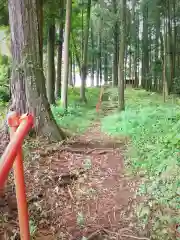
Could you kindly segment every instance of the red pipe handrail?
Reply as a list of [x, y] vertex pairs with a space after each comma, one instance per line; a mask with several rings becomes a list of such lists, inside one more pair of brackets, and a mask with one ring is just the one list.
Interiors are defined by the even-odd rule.
[[22, 118], [21, 122], [15, 133], [11, 139], [2, 156], [1, 155], [0, 164], [0, 186], [1, 188], [4, 184], [12, 167], [16, 156], [19, 149], [22, 145], [24, 139], [27, 134], [32, 127], [33, 125], [33, 117], [30, 115], [24, 115]]
[[0, 189], [4, 187], [4, 185], [7, 180], [9, 172], [13, 165], [14, 173], [14, 180], [16, 188], [16, 196], [17, 200], [18, 212], [20, 231], [21, 240], [30, 240], [29, 221], [28, 212], [28, 208], [26, 198], [25, 184], [24, 177], [23, 161], [22, 150], [22, 144], [24, 139], [26, 135], [33, 125], [33, 119], [32, 115], [24, 114], [20, 118], [16, 112], [11, 112], [8, 117], [8, 124], [10, 128], [10, 142], [6, 148], [0, 160]]

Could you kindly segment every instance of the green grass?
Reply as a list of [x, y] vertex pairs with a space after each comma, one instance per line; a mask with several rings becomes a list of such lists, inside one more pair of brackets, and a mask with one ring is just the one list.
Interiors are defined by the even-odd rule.
[[[178, 99], [169, 98], [167, 102], [163, 104], [163, 97], [154, 93], [148, 93], [142, 90], [126, 90], [126, 110], [121, 113], [115, 112], [111, 115], [106, 117], [102, 120], [102, 130], [112, 135], [122, 135], [129, 136], [131, 140], [128, 150], [126, 163], [134, 173], [140, 172], [145, 175], [144, 183], [140, 187], [138, 194], [149, 196], [149, 201], [144, 205], [138, 206], [137, 213], [142, 223], [145, 225], [150, 222], [152, 223], [151, 239], [173, 239], [170, 226], [176, 223], [180, 223], [180, 179], [179, 175], [180, 169], [180, 107]], [[112, 88], [111, 93], [114, 104], [117, 104], [116, 99], [117, 92]]]
[[1, 126], [4, 122], [6, 116], [4, 115], [6, 115], [7, 103], [4, 102], [0, 100], [0, 128]]
[[79, 91], [78, 87], [73, 89], [69, 89], [68, 96], [68, 102], [69, 104], [67, 112], [65, 114], [63, 107], [62, 109], [60, 101], [58, 101], [57, 106], [52, 106], [52, 111], [55, 118], [60, 127], [66, 128], [71, 131], [74, 132], [79, 133], [85, 131], [92, 121], [97, 118], [96, 109], [96, 105], [98, 98], [100, 89], [96, 88], [87, 88], [86, 90], [87, 104], [79, 102]]
[[[85, 131], [87, 128], [91, 123], [97, 117], [96, 110], [96, 105], [99, 95], [100, 88], [87, 88], [86, 90], [87, 104], [83, 103], [79, 101], [79, 93], [80, 89], [78, 88], [69, 88], [68, 93], [68, 109], [66, 113], [65, 113], [63, 108], [61, 106], [60, 100], [58, 101], [56, 106], [51, 106], [52, 111], [55, 118], [59, 126], [69, 130], [73, 132], [79, 133]], [[2, 101], [1, 100], [1, 95], [0, 97], [0, 124], [5, 118], [5, 114], [7, 103]], [[1, 86], [0, 88], [0, 94], [1, 92]]]

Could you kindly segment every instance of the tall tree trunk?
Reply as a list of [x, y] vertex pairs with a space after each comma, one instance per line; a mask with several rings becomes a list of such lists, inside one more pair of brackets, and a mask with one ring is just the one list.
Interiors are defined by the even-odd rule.
[[167, 38], [168, 38], [167, 34], [168, 30], [167, 25], [167, 21], [168, 20], [164, 19], [164, 51], [163, 66], [163, 99], [165, 103], [166, 99], [166, 98], [168, 94], [168, 90], [167, 77], [167, 72], [166, 70], [167, 66], [166, 62], [167, 56], [166, 57], [167, 53], [167, 41], [168, 43]]
[[141, 79], [142, 87], [146, 89], [147, 87], [147, 77], [149, 70], [149, 60], [148, 41], [148, 5], [146, 2], [145, 5], [143, 9], [143, 26], [142, 43], [142, 70]]
[[174, 70], [173, 53], [173, 48], [172, 43], [173, 45], [172, 36], [172, 22], [171, 17], [172, 19], [171, 14], [172, 16], [171, 9], [170, 0], [168, 0], [167, 13], [168, 22], [167, 20], [168, 30], [168, 46], [167, 44], [168, 52], [169, 69], [170, 74], [168, 84], [169, 82], [168, 87], [168, 92], [171, 92], [172, 88], [172, 86], [174, 75]]
[[73, 52], [69, 51], [69, 74], [68, 78], [69, 80], [68, 81], [70, 86], [73, 86], [73, 82], [72, 69], [72, 53]]
[[100, 62], [99, 69], [100, 83], [101, 86], [102, 84], [102, 42], [101, 31], [100, 34], [100, 44], [99, 57], [99, 64]]
[[173, 0], [173, 24], [174, 28], [173, 41], [173, 64], [174, 62], [173, 66], [174, 70], [173, 68], [174, 73], [174, 77], [178, 77], [176, 75], [176, 47], [177, 31], [177, 27], [176, 12], [176, 0]]
[[39, 39], [40, 51], [40, 55], [42, 67], [43, 65], [43, 19], [44, 21], [43, 16], [43, 0], [38, 0], [40, 1], [36, 1], [37, 6], [37, 10], [38, 24]]
[[160, 31], [161, 24], [160, 17], [160, 11], [158, 7], [157, 11], [157, 15], [156, 19], [157, 19], [155, 31], [155, 52], [154, 56], [155, 54], [155, 59], [154, 74], [154, 85], [153, 87], [156, 92], [158, 87], [157, 84], [158, 86], [158, 80], [159, 76], [157, 74], [157, 69], [156, 67], [158, 63], [159, 55], [159, 47]]
[[100, 40], [101, 42], [100, 37], [100, 33], [98, 33], [97, 40], [97, 53], [96, 68], [96, 86], [100, 86], [100, 63], [101, 65], [100, 60]]
[[129, 54], [129, 78], [131, 82], [132, 79], [132, 59], [131, 46], [129, 50], [130, 51]]
[[146, 85], [146, 89], [147, 91], [151, 91], [152, 89], [152, 78], [151, 74], [148, 73], [150, 73], [149, 69], [151, 69], [152, 65], [152, 48], [151, 50], [152, 46], [152, 42], [151, 35], [152, 31], [151, 27], [149, 27], [148, 38], [148, 44], [149, 42], [148, 51], [148, 61], [149, 59], [148, 66], [149, 66], [148, 69], [147, 81]]
[[127, 62], [128, 56], [127, 45], [126, 48], [124, 50], [124, 88], [126, 88], [126, 80], [125, 80], [127, 73]]
[[[81, 57], [81, 62], [83, 62], [83, 57], [84, 43], [84, 10], [82, 7], [81, 14], [81, 55], [80, 53]], [[83, 2], [83, 0], [82, 0], [82, 4]]]
[[54, 60], [55, 54], [55, 20], [53, 19], [52, 18], [51, 22], [48, 27], [48, 35], [47, 50], [48, 60], [47, 79], [46, 86], [47, 90], [47, 94], [48, 100], [50, 104], [55, 104], [55, 64]]
[[67, 0], [66, 5], [66, 16], [65, 29], [64, 46], [64, 77], [62, 83], [61, 93], [61, 97], [62, 107], [65, 109], [67, 109], [67, 101], [68, 87], [68, 83], [69, 65], [69, 48], [70, 38], [71, 22], [71, 18], [72, 4], [72, 0]]
[[[113, 47], [113, 86], [118, 86], [118, 70], [119, 54], [119, 32], [118, 19], [115, 19], [115, 22], [113, 30], [113, 44], [114, 42]], [[113, 0], [112, 5], [113, 3], [113, 11], [116, 16], [117, 13], [117, 1], [115, 0]]]
[[73, 69], [73, 85], [76, 86], [76, 61], [74, 52], [72, 52], [73, 54], [73, 67], [72, 65]]
[[76, 39], [74, 37], [72, 30], [71, 31], [71, 35], [72, 39], [73, 49], [74, 55], [79, 69], [79, 73], [81, 77], [81, 63], [79, 54], [76, 44]]
[[55, 86], [55, 97], [58, 98], [60, 97], [61, 93], [61, 86], [62, 70], [62, 55], [63, 43], [63, 39], [64, 23], [64, 0], [61, 0], [60, 3], [60, 17], [61, 21], [59, 27], [59, 40], [57, 54], [57, 74]]
[[124, 66], [125, 48], [125, 42], [126, 30], [125, 32], [126, 26], [126, 21], [125, 23], [126, 17], [126, 0], [122, 0], [120, 1], [121, 5], [121, 14], [120, 12], [121, 20], [121, 39], [120, 44], [119, 61], [119, 71], [118, 88], [118, 92], [119, 106], [119, 110], [122, 111], [125, 109], [124, 92]]
[[[12, 71], [11, 86], [12, 99], [14, 110], [20, 113], [20, 114], [28, 112], [34, 115], [35, 123], [35, 129], [37, 134], [47, 137], [51, 140], [61, 140], [64, 136], [63, 132], [59, 129], [55, 121], [51, 112], [50, 107], [46, 95], [45, 82], [45, 78], [41, 66], [42, 66], [40, 50], [40, 41], [38, 28], [39, 24], [39, 20], [37, 8], [37, 2], [33, 0], [8, 0], [10, 29], [11, 31], [12, 51], [13, 67]], [[23, 14], [23, 18], [21, 17]]]
[[134, 86], [136, 89], [139, 85], [138, 66], [139, 68], [139, 14], [136, 12], [135, 11], [134, 18], [134, 25], [135, 33], [134, 40], [135, 44], [134, 59]]
[[94, 68], [95, 64], [94, 51], [94, 39], [93, 32], [93, 28], [91, 25], [91, 48], [92, 46], [91, 61], [92, 61], [91, 64], [91, 85], [93, 88], [94, 84], [94, 71], [95, 73]]
[[104, 79], [105, 85], [108, 81], [108, 59], [107, 44], [105, 40], [104, 47]]
[[84, 46], [83, 57], [83, 61], [81, 71], [81, 81], [80, 96], [81, 100], [85, 102], [88, 100], [86, 100], [85, 91], [85, 87], [87, 75], [87, 68], [88, 52], [88, 47], [89, 31], [90, 20], [91, 6], [91, 0], [88, 0], [87, 11], [87, 18], [85, 32]]

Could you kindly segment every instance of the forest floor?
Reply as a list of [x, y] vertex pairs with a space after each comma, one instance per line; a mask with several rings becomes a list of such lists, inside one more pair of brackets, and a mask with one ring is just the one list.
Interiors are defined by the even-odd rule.
[[[27, 194], [30, 216], [30, 228], [33, 239], [40, 240], [51, 240], [55, 239], [76, 240], [83, 240], [120, 239], [125, 240], [142, 239], [150, 239], [145, 237], [145, 233], [137, 225], [137, 220], [134, 212], [135, 206], [138, 200], [135, 196], [136, 191], [140, 183], [138, 178], [131, 177], [125, 174], [123, 155], [127, 139], [123, 138], [112, 138], [101, 132], [100, 121], [95, 121], [86, 132], [63, 143], [47, 147], [45, 143], [33, 142], [28, 157], [32, 161], [28, 161], [25, 165], [25, 174], [27, 190]], [[14, 187], [11, 176], [6, 191], [5, 199], [1, 199], [0, 206], [0, 239], [19, 239], [19, 234], [16, 201]]]
[[[52, 145], [42, 139], [26, 139], [23, 147], [24, 151], [24, 160], [27, 195], [30, 217], [30, 228], [32, 239], [39, 240], [102, 240], [107, 240], [160, 239], [169, 240], [176, 239], [180, 232], [180, 223], [180, 182], [179, 178], [180, 164], [180, 156], [179, 152], [180, 140], [179, 130], [180, 126], [180, 99], [171, 95], [164, 104], [162, 95], [141, 90], [127, 89], [125, 94], [126, 108], [124, 112], [117, 111], [117, 102], [118, 96], [117, 89], [108, 89], [108, 98], [103, 100], [102, 111], [96, 114], [96, 105], [99, 94], [99, 88], [87, 89], [88, 104], [79, 103], [79, 89], [69, 89], [69, 95], [70, 103], [66, 115], [59, 103], [51, 108], [58, 124], [69, 132], [73, 133], [71, 139]], [[19, 233], [15, 192], [12, 173], [11, 172], [5, 197], [0, 199], [0, 240], [19, 239]], [[2, 154], [9, 137], [0, 135], [0, 155]]]

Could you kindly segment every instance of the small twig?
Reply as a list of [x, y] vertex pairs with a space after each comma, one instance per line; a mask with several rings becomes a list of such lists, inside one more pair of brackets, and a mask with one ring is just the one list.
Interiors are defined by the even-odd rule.
[[151, 240], [149, 238], [143, 237], [138, 237], [131, 235], [123, 234], [122, 237], [135, 238], [133, 239], [144, 240]]
[[100, 230], [97, 230], [91, 234], [87, 237], [87, 240], [90, 240], [97, 236], [100, 232]]
[[109, 215], [108, 216], [108, 220], [110, 224], [111, 227], [112, 225]]
[[104, 228], [103, 227], [103, 231], [108, 234], [114, 235], [118, 236], [116, 235], [120, 235], [118, 233], [114, 232], [111, 231]]
[[72, 200], [74, 201], [74, 197], [73, 196], [70, 188], [69, 187], [68, 185], [68, 192]]

